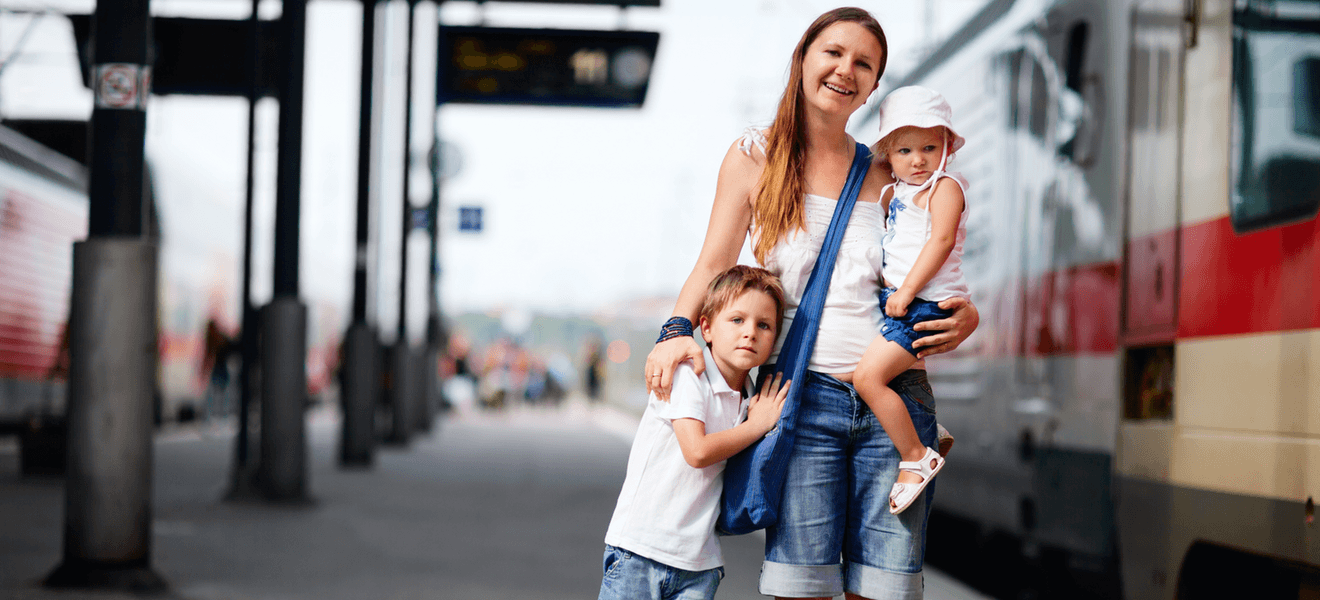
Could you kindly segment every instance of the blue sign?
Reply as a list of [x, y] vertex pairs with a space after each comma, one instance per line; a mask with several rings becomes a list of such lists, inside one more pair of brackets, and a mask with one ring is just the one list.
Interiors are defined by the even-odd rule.
[[459, 207], [459, 231], [478, 232], [482, 231], [482, 207], [470, 206]]

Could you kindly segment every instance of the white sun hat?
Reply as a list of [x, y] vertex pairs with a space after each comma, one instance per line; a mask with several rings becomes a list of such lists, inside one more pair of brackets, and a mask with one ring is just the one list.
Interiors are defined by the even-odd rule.
[[909, 126], [921, 128], [944, 127], [954, 136], [951, 152], [957, 152], [965, 143], [965, 139], [957, 133], [952, 124], [952, 111], [950, 106], [941, 94], [931, 89], [919, 86], [906, 86], [892, 91], [882, 100], [878, 108], [880, 135], [881, 140], [901, 127]]

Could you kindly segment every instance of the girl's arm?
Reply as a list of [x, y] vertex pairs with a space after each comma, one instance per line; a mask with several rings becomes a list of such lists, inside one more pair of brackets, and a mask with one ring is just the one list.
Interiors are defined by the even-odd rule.
[[788, 392], [789, 383], [779, 387], [783, 374], [779, 372], [773, 382], [766, 381], [760, 394], [750, 400], [747, 420], [732, 428], [709, 435], [705, 433], [705, 425], [702, 421], [690, 418], [677, 419], [672, 422], [680, 448], [687, 463], [694, 468], [703, 468], [727, 459], [747, 447], [770, 431], [777, 423]]
[[886, 306], [886, 314], [892, 317], [904, 317], [908, 305], [936, 274], [947, 259], [955, 245], [958, 226], [964, 208], [965, 200], [960, 185], [942, 178], [932, 186], [927, 204], [932, 223], [931, 237], [925, 244], [900, 288], [890, 296]]
[[[696, 264], [681, 291], [672, 315], [687, 318], [695, 324], [708, 285], [716, 275], [735, 265], [751, 223], [752, 193], [759, 178], [763, 156], [755, 149], [757, 159], [745, 154], [735, 142], [729, 149], [721, 165], [715, 198], [704, 243]], [[647, 357], [644, 374], [649, 392], [655, 392], [660, 399], [668, 399], [674, 370], [683, 360], [691, 360], [697, 374], [703, 373], [705, 366], [700, 346], [690, 337], [679, 337], [657, 344]], [[660, 373], [660, 378], [652, 377], [656, 373]]]

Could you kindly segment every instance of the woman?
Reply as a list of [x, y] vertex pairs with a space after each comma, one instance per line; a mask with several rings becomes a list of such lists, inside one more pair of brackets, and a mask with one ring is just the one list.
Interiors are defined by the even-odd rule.
[[[874, 166], [865, 181], [839, 251], [813, 355], [801, 388], [797, 434], [777, 525], [767, 530], [766, 555], [759, 592], [781, 598], [826, 598], [845, 593], [852, 600], [919, 598], [928, 500], [934, 486], [903, 515], [889, 515], [887, 499], [900, 459], [893, 445], [851, 385], [852, 373], [876, 330], [883, 209], [877, 202], [890, 176]], [[735, 264], [746, 235], [752, 235], [756, 260], [781, 277], [789, 304], [781, 332], [788, 331], [852, 161], [855, 143], [845, 131], [847, 121], [877, 87], [888, 54], [884, 32], [869, 12], [843, 7], [823, 14], [808, 28], [794, 51], [789, 81], [773, 124], [765, 132], [751, 131], [729, 149], [721, 166], [710, 223], [698, 262], [683, 287], [670, 323], [646, 362], [647, 387], [667, 396], [675, 366], [686, 359], [703, 369], [700, 346], [688, 335], [674, 336], [675, 323], [695, 319], [703, 293], [712, 276]], [[924, 444], [935, 445], [934, 402], [921, 360], [890, 384], [903, 397]], [[974, 330], [980, 318], [972, 304], [956, 298], [941, 305], [955, 312], [950, 319], [929, 322], [922, 328], [941, 332], [918, 341], [922, 357], [953, 350]]]

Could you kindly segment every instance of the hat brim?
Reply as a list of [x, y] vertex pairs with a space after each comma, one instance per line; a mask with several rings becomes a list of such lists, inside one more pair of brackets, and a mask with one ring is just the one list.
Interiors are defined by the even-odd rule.
[[954, 130], [952, 126], [943, 120], [935, 116], [927, 114], [912, 115], [905, 119], [893, 119], [894, 123], [887, 123], [886, 128], [881, 130], [879, 141], [883, 139], [902, 127], [915, 127], [924, 129], [942, 126], [949, 130], [954, 137], [951, 153], [957, 153], [965, 144], [965, 139]]

